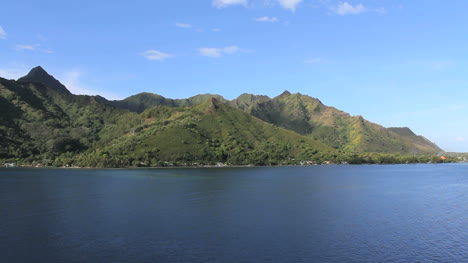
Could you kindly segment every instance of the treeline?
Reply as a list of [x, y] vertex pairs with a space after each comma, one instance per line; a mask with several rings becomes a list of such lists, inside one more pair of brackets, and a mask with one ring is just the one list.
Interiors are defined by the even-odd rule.
[[[348, 118], [346, 114], [324, 106], [318, 100], [298, 94], [284, 93], [276, 99], [250, 95], [243, 96], [241, 100], [228, 103], [219, 96], [201, 95], [185, 100], [165, 100], [161, 96], [146, 94], [134, 96], [124, 108], [99, 96], [73, 95], [41, 68], [34, 68], [28, 76], [19, 81], [0, 79], [0, 155], [0, 164], [13, 163], [20, 165], [67, 167], [152, 167], [218, 165], [253, 165], [257, 166], [274, 165], [369, 164], [454, 162], [453, 158], [442, 160], [439, 156], [417, 155], [405, 155], [409, 150], [405, 143], [398, 140], [386, 143], [382, 136], [389, 135], [383, 131], [372, 130], [372, 125], [359, 118]], [[323, 110], [335, 112], [340, 129], [306, 121]], [[347, 130], [351, 124], [356, 126], [355, 132], [348, 134]], [[361, 147], [349, 147], [349, 142], [365, 146]]]
[[301, 158], [293, 158], [284, 151], [265, 151], [261, 152], [253, 150], [246, 152], [233, 151], [229, 154], [221, 150], [219, 153], [212, 154], [206, 153], [205, 159], [188, 153], [182, 153], [177, 155], [162, 157], [158, 157], [158, 149], [136, 155], [114, 154], [104, 151], [96, 151], [92, 153], [82, 154], [65, 153], [53, 159], [31, 160], [30, 158], [2, 159], [0, 163], [14, 163], [17, 165], [27, 165], [45, 167], [81, 167], [104, 168], [160, 167], [210, 166], [231, 166], [242, 165], [265, 166], [292, 165], [314, 165], [347, 164], [355, 165], [364, 164], [403, 164], [426, 163], [453, 163], [459, 160], [455, 157], [440, 158], [442, 156], [420, 155], [386, 154], [380, 153], [345, 153], [337, 154], [304, 152]]

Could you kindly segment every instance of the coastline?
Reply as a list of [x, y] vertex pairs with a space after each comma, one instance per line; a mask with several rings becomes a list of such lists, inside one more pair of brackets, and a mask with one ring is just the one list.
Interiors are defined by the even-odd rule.
[[322, 164], [300, 165], [289, 164], [287, 165], [226, 165], [220, 166], [214, 165], [172, 166], [145, 167], [81, 167], [73, 166], [69, 167], [61, 166], [58, 167], [54, 166], [46, 166], [24, 165], [19, 165], [12, 167], [7, 167], [1, 166], [0, 170], [16, 169], [21, 168], [44, 169], [62, 169], [66, 170], [70, 169], [95, 170], [101, 169], [108, 170], [128, 170], [161, 169], [203, 169], [207, 168], [211, 169], [244, 168], [264, 168], [287, 167], [304, 167], [327, 166], [378, 166], [401, 165], [416, 165], [433, 164], [437, 165], [446, 164], [462, 164], [466, 162], [447, 162], [437, 163], [433, 163], [373, 163], [351, 164]]

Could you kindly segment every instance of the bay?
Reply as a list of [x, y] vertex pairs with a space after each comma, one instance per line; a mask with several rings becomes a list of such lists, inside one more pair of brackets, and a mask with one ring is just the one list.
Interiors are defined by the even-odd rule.
[[162, 169], [43, 169], [9, 168], [0, 169], [0, 262], [468, 262], [468, 164], [417, 164], [412, 165], [396, 165], [273, 167]]

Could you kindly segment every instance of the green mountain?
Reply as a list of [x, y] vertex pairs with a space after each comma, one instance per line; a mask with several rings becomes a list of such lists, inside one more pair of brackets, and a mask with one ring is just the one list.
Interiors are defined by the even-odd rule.
[[123, 100], [109, 101], [110, 104], [118, 108], [127, 109], [131, 111], [140, 113], [149, 108], [156, 106], [183, 107], [188, 107], [200, 104], [211, 98], [216, 98], [221, 101], [226, 102], [226, 101], [223, 97], [219, 95], [207, 94], [203, 94], [194, 96], [187, 99], [169, 99], [159, 95], [147, 92], [143, 92], [129, 97]]
[[162, 96], [152, 93], [144, 92], [129, 97], [123, 100], [110, 101], [109, 103], [114, 106], [120, 108], [127, 109], [131, 111], [140, 113], [149, 108], [158, 105], [162, 105], [166, 106], [175, 107], [176, 105], [172, 99], [167, 99]]
[[400, 135], [407, 143], [410, 143], [415, 147], [419, 149], [418, 153], [419, 152], [427, 152], [431, 153], [436, 151], [440, 153], [445, 152], [435, 144], [423, 136], [417, 135], [410, 129], [407, 127], [389, 127], [391, 128], [386, 128], [390, 131]]
[[[217, 94], [217, 98], [231, 106], [254, 116], [264, 121], [318, 140], [325, 144], [335, 148], [349, 152], [371, 152], [417, 154], [435, 154], [443, 152], [439, 147], [425, 138], [414, 134], [409, 128], [404, 128], [411, 132], [407, 134], [403, 134], [394, 128], [386, 128], [380, 125], [367, 121], [361, 116], [353, 116], [343, 111], [325, 105], [318, 99], [298, 93], [293, 94], [287, 91], [272, 99], [262, 95], [244, 94], [229, 102]], [[159, 95], [148, 93], [143, 93], [128, 98], [119, 102], [133, 101], [135, 107], [122, 107], [136, 112], [140, 112], [153, 106], [162, 105], [172, 107], [183, 107], [195, 105], [214, 95], [200, 95], [184, 100], [175, 100], [167, 99]], [[147, 97], [153, 98], [149, 104]], [[204, 99], [193, 99], [202, 96]], [[187, 103], [179, 103], [185, 101]]]
[[[33, 69], [28, 75], [17, 81], [0, 78], [0, 102], [3, 109], [0, 113], [0, 159], [9, 160], [15, 159], [28, 161], [41, 160], [72, 162], [85, 166], [111, 166], [140, 165], [137, 161], [146, 156], [152, 156], [152, 161], [177, 163], [191, 161], [206, 163], [226, 162], [232, 164], [273, 164], [299, 158], [306, 160], [317, 159], [328, 153], [334, 154], [335, 150], [310, 138], [273, 126], [228, 105], [222, 97], [205, 94], [182, 100], [171, 100], [152, 94], [140, 94], [126, 100], [127, 104], [107, 100], [99, 96], [72, 95], [54, 78], [38, 67]], [[151, 107], [141, 113], [137, 113], [148, 106], [144, 105], [163, 104]], [[111, 152], [112, 155], [101, 154], [105, 151]], [[157, 160], [152, 154], [157, 152]], [[112, 164], [111, 160], [119, 160]]]
[[50, 89], [66, 94], [71, 94], [66, 87], [57, 80], [52, 76], [47, 73], [42, 67], [38, 66], [38, 67], [33, 68], [27, 75], [19, 79], [18, 78], [18, 82], [29, 83], [27, 82], [35, 83], [39, 83]]
[[27, 76], [16, 81], [0, 78], [0, 102], [2, 109], [0, 113], [0, 139], [2, 146], [0, 150], [0, 159], [12, 158], [51, 159], [60, 154], [67, 152], [77, 153], [92, 147], [96, 141], [101, 140], [100, 131], [108, 124], [116, 122], [126, 114], [136, 114], [108, 105], [104, 98], [97, 96], [80, 96], [71, 94], [63, 85], [38, 67], [33, 69]]
[[230, 104], [234, 107], [244, 111], [250, 114], [251, 114], [256, 105], [270, 100], [271, 99], [267, 96], [261, 95], [256, 95], [244, 93], [245, 94], [242, 94], [236, 99], [230, 102]]
[[319, 100], [315, 98], [297, 93], [295, 94], [294, 95], [287, 91], [272, 99], [262, 96], [247, 95], [243, 94], [232, 102], [235, 105], [248, 105], [248, 107], [237, 107], [265, 121], [287, 129], [295, 131], [300, 134], [317, 139], [322, 142], [335, 148], [350, 152], [372, 152], [418, 154], [436, 154], [443, 151], [433, 143], [421, 136], [417, 136], [408, 128], [403, 128], [411, 133], [406, 133], [398, 132], [396, 128], [391, 128], [387, 129], [380, 125], [367, 121], [361, 116], [354, 116], [333, 107], [326, 106]]
[[155, 106], [145, 111], [139, 115], [141, 124], [134, 127], [127, 133], [85, 155], [81, 155], [78, 159], [78, 164], [91, 164], [91, 166], [162, 166], [176, 163], [185, 165], [226, 163], [231, 164], [251, 164], [260, 165], [289, 163], [293, 160], [316, 161], [327, 156], [337, 156], [337, 151], [313, 139], [302, 136], [294, 132], [268, 124], [250, 115], [231, 107], [215, 98], [211, 98], [206, 101], [194, 107], [177, 108], [164, 106]]
[[[296, 163], [307, 161], [319, 163], [326, 160], [341, 161], [356, 160], [356, 153], [374, 152], [408, 154], [434, 154], [442, 150], [422, 136], [417, 136], [407, 128], [386, 128], [367, 121], [360, 116], [352, 116], [342, 111], [323, 105], [319, 100], [303, 95], [286, 92], [272, 99], [266, 96], [243, 94], [230, 102], [218, 95], [206, 94], [194, 96], [187, 99], [171, 99], [150, 93], [141, 93], [119, 101], [109, 101], [99, 96], [73, 95], [57, 80], [39, 66], [17, 81], [0, 78], [0, 159], [9, 161], [53, 163], [57, 165], [68, 164], [107, 167], [146, 166], [179, 164], [275, 164]], [[367, 156], [366, 162], [388, 162], [379, 154], [377, 159]]]

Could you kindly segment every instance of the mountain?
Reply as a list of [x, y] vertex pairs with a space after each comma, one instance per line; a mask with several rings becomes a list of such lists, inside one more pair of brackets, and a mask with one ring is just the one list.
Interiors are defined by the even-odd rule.
[[230, 104], [234, 107], [244, 111], [250, 114], [255, 106], [256, 105], [270, 100], [271, 99], [267, 96], [261, 95], [256, 95], [244, 93], [245, 94], [242, 94], [236, 99], [230, 102]]
[[59, 82], [49, 75], [40, 67], [36, 67], [27, 75], [16, 81], [0, 78], [0, 101], [2, 108], [0, 115], [0, 139], [2, 146], [0, 150], [0, 159], [9, 158], [51, 159], [62, 153], [75, 153], [83, 151], [91, 147], [96, 141], [101, 140], [100, 132], [107, 124], [114, 123], [126, 114], [134, 114], [107, 104], [107, 100], [97, 96], [73, 95]]
[[156, 106], [149, 109], [140, 114], [141, 124], [134, 127], [128, 133], [121, 136], [92, 152], [78, 157], [78, 163], [87, 164], [94, 166], [163, 166], [177, 163], [184, 165], [225, 163], [232, 164], [248, 164], [263, 165], [295, 163], [294, 159], [320, 162], [320, 159], [338, 155], [336, 150], [311, 138], [304, 137], [294, 132], [268, 124], [248, 114], [231, 107], [215, 98], [211, 98], [195, 107], [178, 107]]
[[162, 96], [152, 93], [144, 92], [129, 97], [123, 100], [110, 101], [110, 104], [116, 107], [130, 110], [131, 111], [140, 113], [149, 108], [155, 106], [160, 105], [174, 107], [176, 106], [172, 99], [167, 99]]
[[141, 93], [119, 101], [109, 101], [102, 97], [70, 94], [66, 87], [39, 66], [17, 81], [0, 78], [0, 160], [17, 161], [29, 163], [36, 161], [55, 165], [72, 164], [83, 166], [115, 167], [181, 164], [215, 164], [220, 162], [231, 164], [276, 164], [331, 161], [370, 162], [401, 162], [403, 157], [394, 158], [379, 154], [368, 155], [369, 152], [399, 154], [433, 154], [443, 151], [424, 137], [415, 135], [409, 128], [386, 128], [366, 120], [360, 116], [354, 116], [323, 104], [317, 99], [297, 93], [285, 92], [273, 99], [262, 95], [242, 94], [236, 100], [228, 101], [219, 95], [207, 94], [198, 95], [185, 99], [171, 99], [151, 93]]
[[418, 135], [415, 134], [412, 130], [407, 127], [391, 127], [387, 129], [395, 133], [400, 135], [401, 137], [409, 143], [411, 143], [421, 151], [419, 152], [431, 152], [436, 151], [440, 153], [444, 152], [443, 150], [434, 143], [422, 136]]
[[233, 105], [250, 105], [247, 107], [237, 107], [265, 121], [284, 128], [295, 131], [300, 134], [314, 138], [337, 149], [339, 149], [349, 152], [373, 152], [417, 154], [436, 154], [443, 151], [438, 146], [421, 136], [418, 136], [413, 133], [403, 134], [395, 129], [387, 129], [380, 125], [367, 121], [361, 116], [353, 116], [343, 111], [324, 105], [320, 100], [298, 93], [292, 94], [286, 90], [284, 93], [272, 99], [265, 97], [258, 97], [254, 95], [242, 95], [233, 101]]
[[47, 73], [42, 67], [38, 66], [34, 68], [27, 74], [27, 75], [18, 79], [18, 82], [28, 83], [38, 83], [44, 85], [44, 86], [57, 91], [60, 92], [67, 94], [71, 94], [69, 90], [61, 83], [52, 76]]
[[[298, 93], [294, 94], [287, 91], [272, 99], [264, 95], [243, 94], [231, 101], [227, 101], [222, 96], [209, 94], [199, 95], [183, 100], [171, 100], [155, 94], [147, 93], [139, 94], [120, 101], [116, 101], [114, 105], [137, 112], [141, 112], [153, 106], [162, 105], [172, 107], [191, 106], [199, 104], [207, 98], [216, 96], [220, 100], [231, 106], [254, 116], [264, 121], [318, 140], [332, 147], [349, 152], [372, 152], [418, 154], [435, 154], [443, 152], [439, 147], [425, 138], [414, 134], [403, 134], [395, 129], [389, 128], [367, 121], [361, 116], [353, 116], [343, 111], [325, 105], [318, 99]], [[131, 107], [118, 105], [120, 103], [129, 103], [130, 101], [135, 104]]]
[[183, 107], [188, 107], [196, 105], [204, 102], [210, 98], [216, 98], [221, 101], [226, 102], [226, 101], [223, 97], [219, 95], [207, 94], [203, 94], [194, 96], [187, 99], [169, 99], [157, 94], [144, 92], [129, 97], [123, 100], [117, 100], [108, 102], [114, 106], [119, 108], [126, 109], [131, 111], [140, 113], [149, 108], [156, 106]]
[[[310, 138], [271, 125], [228, 105], [223, 97], [209, 94], [198, 95], [188, 99], [176, 100], [166, 99], [161, 96], [147, 93], [139, 94], [126, 100], [126, 104], [110, 101], [98, 96], [73, 95], [60, 83], [38, 66], [26, 76], [17, 81], [0, 78], [0, 102], [3, 109], [0, 113], [0, 159], [28, 162], [38, 161], [42, 163], [73, 163], [86, 166], [116, 167], [134, 165], [148, 165], [165, 162], [176, 163], [195, 162], [210, 164], [225, 162], [232, 164], [272, 164], [287, 163], [291, 160], [318, 160], [330, 154], [336, 156], [335, 150]], [[141, 113], [137, 113], [146, 107], [150, 107]], [[152, 103], [161, 105], [151, 107]], [[152, 163], [145, 159], [151, 157]], [[157, 160], [153, 158], [157, 151]]]

